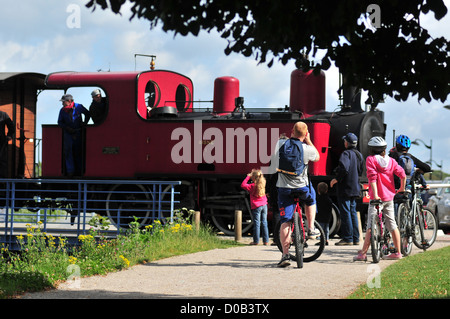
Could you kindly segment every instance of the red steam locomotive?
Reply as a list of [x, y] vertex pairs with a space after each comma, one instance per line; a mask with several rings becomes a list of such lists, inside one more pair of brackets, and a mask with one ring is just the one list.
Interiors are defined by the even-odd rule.
[[[239, 93], [239, 80], [232, 77], [216, 78], [214, 85], [214, 98], [212, 108], [193, 108], [194, 88], [191, 79], [178, 73], [162, 70], [151, 70], [140, 72], [65, 72], [51, 73], [45, 77], [43, 88], [63, 90], [67, 92], [76, 87], [100, 88], [107, 100], [107, 110], [103, 122], [85, 126], [83, 130], [83, 179], [135, 179], [136, 192], [144, 192], [146, 187], [139, 185], [139, 180], [179, 180], [183, 182], [179, 189], [181, 206], [201, 211], [203, 217], [211, 220], [217, 228], [228, 234], [233, 234], [234, 209], [241, 209], [244, 214], [243, 230], [248, 231], [251, 226], [250, 206], [247, 195], [240, 189], [240, 183], [252, 168], [268, 168], [275, 144], [281, 134], [289, 135], [294, 123], [301, 120], [307, 123], [313, 142], [320, 154], [320, 160], [309, 165], [309, 172], [313, 184], [331, 179], [340, 154], [343, 150], [342, 136], [351, 131], [359, 137], [359, 150], [367, 157], [367, 141], [374, 135], [385, 136], [383, 112], [375, 110], [363, 111], [360, 106], [360, 97], [353, 91], [344, 91], [344, 103], [338, 112], [325, 112], [325, 76], [323, 72], [318, 75], [298, 70], [292, 71], [290, 105], [279, 109], [246, 109]], [[65, 173], [62, 131], [56, 124], [42, 126], [42, 178], [65, 178]], [[272, 185], [273, 176], [268, 176], [268, 188]]]

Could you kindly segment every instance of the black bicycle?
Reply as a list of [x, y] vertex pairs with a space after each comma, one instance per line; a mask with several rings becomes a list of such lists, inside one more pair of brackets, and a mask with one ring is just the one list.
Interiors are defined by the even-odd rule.
[[423, 207], [423, 202], [420, 196], [420, 191], [424, 189], [413, 177], [412, 189], [405, 192], [410, 196], [405, 196], [402, 202], [399, 204], [397, 214], [397, 221], [400, 233], [401, 249], [402, 254], [406, 256], [410, 254], [412, 250], [412, 242], [420, 249], [426, 250], [436, 241], [438, 226], [438, 221], [435, 215], [428, 209]]
[[[316, 220], [314, 223], [315, 228], [319, 230], [320, 234], [317, 238], [312, 239], [307, 236], [309, 228], [306, 217], [302, 212], [302, 209], [299, 200], [299, 193], [292, 193], [293, 198], [295, 203], [295, 207], [293, 217], [290, 223], [291, 231], [291, 238], [289, 250], [289, 253], [291, 260], [296, 261], [298, 269], [303, 267], [303, 262], [310, 262], [316, 260], [322, 253], [325, 247], [326, 239], [322, 228]], [[274, 241], [281, 252], [283, 252], [283, 248], [280, 239], [280, 232], [281, 224], [278, 220], [274, 230]]]

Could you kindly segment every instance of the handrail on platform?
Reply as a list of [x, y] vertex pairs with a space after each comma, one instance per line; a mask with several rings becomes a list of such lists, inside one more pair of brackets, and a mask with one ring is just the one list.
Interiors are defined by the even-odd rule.
[[142, 226], [149, 225], [155, 220], [173, 219], [174, 204], [179, 202], [175, 200], [176, 193], [174, 187], [182, 183], [178, 181], [115, 180], [44, 179], [0, 179], [0, 244], [6, 244], [12, 249], [17, 248], [16, 236], [26, 233], [26, 224], [40, 224], [44, 232], [66, 237], [70, 244], [77, 244], [79, 235], [83, 235], [89, 232], [89, 222], [95, 214], [108, 217], [111, 223], [110, 229], [102, 232], [105, 236], [115, 237], [136, 217]]

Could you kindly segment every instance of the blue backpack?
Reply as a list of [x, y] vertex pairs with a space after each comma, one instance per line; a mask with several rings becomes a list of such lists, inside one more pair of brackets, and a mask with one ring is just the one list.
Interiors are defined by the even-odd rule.
[[290, 138], [280, 147], [279, 152], [279, 163], [277, 171], [286, 174], [296, 176], [301, 175], [305, 167], [303, 159], [303, 148], [302, 143], [297, 139]]
[[407, 183], [411, 179], [414, 173], [414, 169], [415, 165], [413, 159], [406, 153], [405, 153], [401, 155], [400, 154], [398, 163], [404, 169], [407, 179]]

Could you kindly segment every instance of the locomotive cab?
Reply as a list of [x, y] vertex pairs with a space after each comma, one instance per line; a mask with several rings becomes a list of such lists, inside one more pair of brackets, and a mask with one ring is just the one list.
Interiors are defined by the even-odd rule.
[[[96, 73], [62, 72], [49, 74], [45, 80], [46, 89], [60, 89], [66, 92], [84, 92], [83, 94], [73, 93], [75, 103], [81, 103], [88, 109], [91, 101], [87, 103], [83, 102], [92, 89], [99, 88], [103, 91], [107, 102], [107, 112], [102, 122], [87, 125], [83, 130], [83, 161], [82, 176], [87, 177], [116, 177], [123, 178], [136, 176], [133, 168], [134, 158], [136, 154], [136, 143], [142, 124], [155, 118], [177, 116], [178, 112], [188, 112], [192, 109], [193, 91], [192, 81], [188, 78], [177, 73], [159, 70], [142, 72], [100, 72]], [[65, 162], [62, 141], [62, 129], [55, 124], [42, 126], [43, 144], [43, 159], [42, 174], [46, 177], [60, 177], [65, 176]]]

